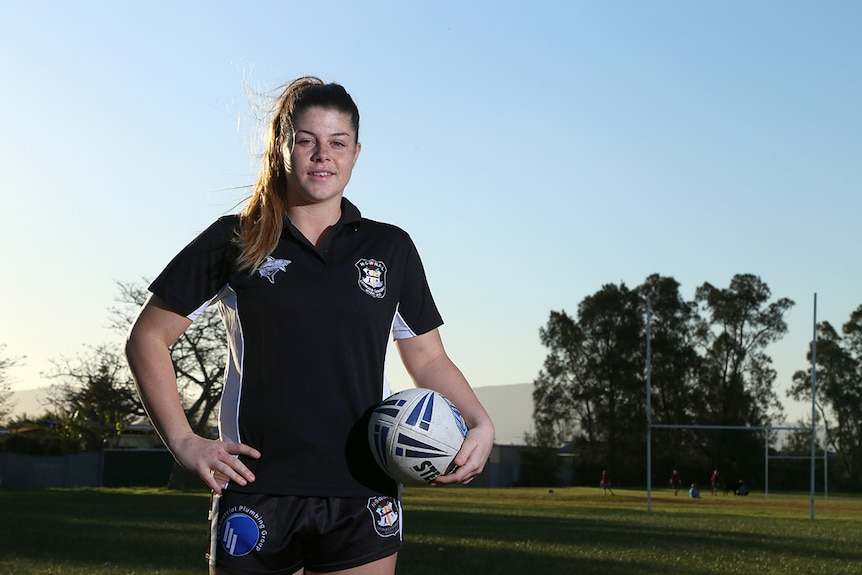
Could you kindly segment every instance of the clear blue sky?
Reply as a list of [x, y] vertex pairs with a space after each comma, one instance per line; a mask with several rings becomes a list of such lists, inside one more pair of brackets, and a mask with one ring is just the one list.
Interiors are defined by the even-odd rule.
[[[308, 72], [345, 85], [361, 107], [363, 151], [347, 194], [367, 216], [407, 228], [421, 251], [445, 325], [442, 331], [448, 350], [475, 386], [526, 383], [536, 378], [545, 356], [537, 335], [552, 309], [575, 313], [579, 302], [609, 282], [638, 286], [651, 272], [674, 276], [688, 299], [703, 281], [725, 288], [735, 273], [754, 273], [768, 283], [774, 296], [794, 299], [787, 338], [770, 349], [780, 374], [777, 386], [782, 395], [794, 370], [805, 368], [815, 291], [819, 299], [818, 318], [840, 326], [862, 302], [862, 104], [862, 3], [854, 1], [595, 2], [353, 2], [54, 2], [0, 2], [0, 109], [0, 176], [3, 213], [0, 341], [10, 356], [27, 356], [24, 365], [11, 370], [15, 389], [39, 387], [49, 359], [86, 352], [86, 346], [116, 339], [105, 325], [117, 292], [115, 282], [155, 277], [169, 258], [215, 218], [236, 209], [255, 173], [259, 128], [247, 88], [261, 93]], [[390, 368], [395, 387], [407, 386], [402, 370]]]

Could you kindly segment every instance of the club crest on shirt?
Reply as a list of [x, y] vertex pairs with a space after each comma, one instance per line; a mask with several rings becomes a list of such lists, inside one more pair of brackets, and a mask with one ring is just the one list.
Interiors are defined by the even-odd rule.
[[383, 262], [373, 259], [362, 258], [354, 264], [359, 272], [358, 285], [368, 295], [375, 298], [384, 298], [386, 290], [386, 266]]
[[375, 496], [369, 498], [367, 508], [371, 513], [374, 524], [374, 529], [380, 537], [388, 537], [396, 535], [400, 533], [400, 507], [397, 500], [391, 497], [383, 496]]
[[275, 274], [279, 271], [286, 271], [287, 267], [291, 262], [291, 260], [285, 259], [277, 259], [270, 256], [267, 256], [265, 261], [258, 267], [258, 272], [261, 278], [266, 278], [271, 284], [275, 284]]

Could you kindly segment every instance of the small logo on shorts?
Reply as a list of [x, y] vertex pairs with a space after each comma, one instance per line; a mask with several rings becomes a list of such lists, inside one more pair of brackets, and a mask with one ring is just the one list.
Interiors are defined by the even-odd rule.
[[396, 499], [391, 497], [383, 496], [369, 497], [367, 506], [373, 518], [374, 524], [374, 528], [378, 535], [382, 537], [388, 537], [396, 535], [400, 533], [400, 508]]
[[254, 550], [260, 551], [265, 543], [267, 533], [265, 524], [259, 513], [243, 506], [233, 508], [227, 512], [219, 527], [219, 539], [223, 549], [232, 556], [244, 556]]

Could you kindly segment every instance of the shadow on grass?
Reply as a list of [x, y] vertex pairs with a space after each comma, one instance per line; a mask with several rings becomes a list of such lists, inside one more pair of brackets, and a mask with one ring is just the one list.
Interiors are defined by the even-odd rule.
[[[439, 507], [405, 505], [405, 545], [399, 560], [397, 575], [436, 575], [447, 572], [462, 575], [501, 575], [526, 573], [544, 575], [637, 575], [675, 573], [698, 575], [736, 573], [822, 573], [839, 574], [860, 573], [862, 528], [856, 521], [843, 527], [827, 521], [788, 520], [720, 515], [649, 514], [620, 509], [535, 509], [525, 502], [503, 508], [465, 509], [454, 500]], [[130, 492], [90, 490], [0, 492], [0, 574], [58, 573], [91, 574], [119, 573], [205, 574], [207, 495], [203, 493]]]
[[[502, 575], [511, 573], [628, 575], [676, 572], [698, 575], [734, 572], [740, 573], [827, 572], [855, 573], [862, 562], [862, 550], [856, 545], [829, 544], [827, 534], [817, 537], [817, 527], [800, 523], [798, 533], [776, 532], [762, 520], [752, 519], [740, 528], [727, 527], [721, 521], [714, 525], [707, 519], [634, 515], [630, 512], [597, 512], [595, 517], [584, 517], [584, 512], [573, 518], [469, 512], [408, 509], [405, 522], [406, 538], [397, 573], [401, 575], [428, 575], [453, 571], [463, 575]], [[762, 569], [765, 562], [775, 567], [774, 571]]]
[[[109, 565], [129, 573], [205, 572], [206, 524], [209, 502], [207, 497], [199, 493], [145, 493], [107, 492], [96, 490], [41, 490], [33, 491], [0, 492], [0, 566], [22, 564], [57, 565], [89, 573]], [[57, 573], [70, 572], [58, 567]]]

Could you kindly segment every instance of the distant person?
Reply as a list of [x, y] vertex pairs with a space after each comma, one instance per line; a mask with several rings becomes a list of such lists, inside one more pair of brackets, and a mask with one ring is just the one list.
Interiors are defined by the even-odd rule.
[[743, 481], [743, 480], [740, 479], [737, 486], [735, 491], [735, 495], [742, 496], [747, 496], [749, 493], [748, 489]]
[[698, 488], [696, 483], [692, 483], [690, 488], [689, 490], [689, 494], [690, 498], [694, 499], [698, 499], [702, 497], [701, 496]]
[[611, 481], [608, 474], [606, 470], [603, 470], [601, 475], [600, 484], [603, 490], [603, 494], [606, 495], [609, 490], [612, 496], [616, 494], [613, 492], [611, 485]]
[[719, 482], [719, 470], [715, 469], [711, 476], [710, 483], [711, 481], [711, 486], [712, 494], [715, 496], [717, 493]]
[[678, 495], [679, 490], [681, 487], [681, 477], [678, 470], [674, 469], [670, 478], [669, 483], [673, 490], [675, 496]]

